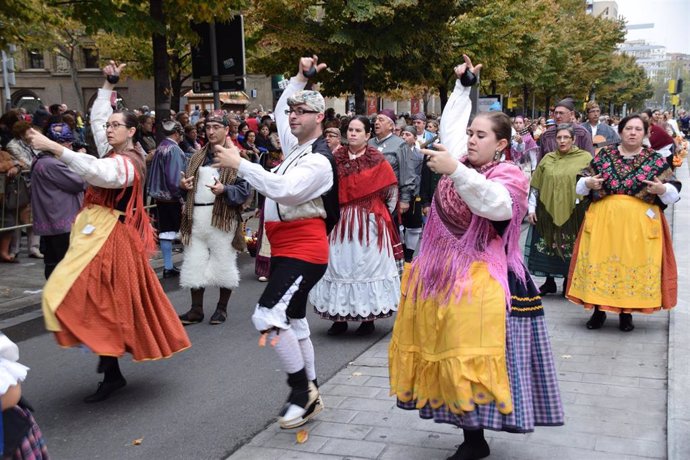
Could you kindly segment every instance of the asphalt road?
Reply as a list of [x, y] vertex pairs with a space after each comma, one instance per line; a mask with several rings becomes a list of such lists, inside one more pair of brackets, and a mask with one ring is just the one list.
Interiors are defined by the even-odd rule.
[[[253, 260], [245, 253], [239, 259], [243, 282], [230, 299], [229, 320], [224, 325], [210, 326], [207, 322], [186, 327], [193, 345], [190, 349], [162, 361], [135, 363], [126, 355], [121, 361], [121, 368], [128, 382], [127, 386], [102, 403], [85, 405], [81, 399], [95, 390], [100, 376], [95, 373], [97, 358], [91, 353], [77, 349], [61, 349], [43, 328], [39, 320], [5, 331], [9, 337], [18, 342], [21, 362], [31, 368], [22, 390], [36, 410], [35, 416], [47, 440], [49, 451], [54, 459], [224, 459], [274, 420], [288, 393], [285, 374], [280, 371], [275, 353], [269, 348], [258, 348], [258, 334], [253, 328], [250, 318], [256, 302], [265, 285], [256, 281], [253, 271]], [[355, 336], [352, 329], [346, 336], [332, 338], [325, 335], [330, 323], [320, 319], [311, 311], [309, 315], [316, 355], [318, 379], [323, 382], [389, 332], [393, 323], [392, 319], [378, 321], [375, 335], [364, 338]], [[175, 280], [165, 280], [163, 284], [178, 313], [186, 311], [189, 305], [189, 292], [179, 289]], [[206, 322], [210, 316], [217, 300], [218, 290], [208, 288], [205, 300]]]

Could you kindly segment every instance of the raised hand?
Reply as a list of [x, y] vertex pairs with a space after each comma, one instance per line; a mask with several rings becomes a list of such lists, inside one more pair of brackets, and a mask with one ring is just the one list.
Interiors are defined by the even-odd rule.
[[304, 57], [300, 58], [298, 66], [298, 77], [305, 78], [310, 78], [327, 67], [327, 64], [323, 63], [319, 64], [317, 55], [313, 55], [312, 57]]
[[427, 156], [428, 160], [427, 164], [432, 171], [439, 174], [450, 175], [458, 168], [458, 161], [450, 155], [450, 152], [441, 144], [434, 144], [435, 150], [426, 149], [422, 149], [421, 153]]

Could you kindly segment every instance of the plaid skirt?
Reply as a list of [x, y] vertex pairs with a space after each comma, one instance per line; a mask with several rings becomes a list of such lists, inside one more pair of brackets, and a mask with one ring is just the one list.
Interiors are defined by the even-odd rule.
[[30, 411], [18, 406], [8, 409], [15, 412], [21, 417], [25, 419], [29, 422], [29, 428], [27, 434], [21, 441], [18, 448], [13, 452], [5, 452], [5, 457], [14, 460], [48, 460], [49, 458], [46, 444], [40, 429], [37, 424]]
[[[544, 315], [544, 311], [538, 291], [528, 273], [526, 285], [520, 282], [511, 271], [509, 277], [512, 309], [506, 320], [506, 355], [511, 392], [514, 409], [512, 413], [504, 415], [499, 412], [494, 402], [483, 405], [477, 405], [475, 410], [461, 415], [453, 414], [445, 405], [433, 410], [429, 403], [419, 410], [419, 416], [424, 419], [432, 419], [438, 423], [449, 423], [465, 429], [486, 429], [519, 433], [533, 432], [535, 426], [559, 426], [564, 424], [564, 416], [556, 372]], [[416, 410], [416, 401], [403, 402], [398, 399], [397, 407], [408, 410]]]

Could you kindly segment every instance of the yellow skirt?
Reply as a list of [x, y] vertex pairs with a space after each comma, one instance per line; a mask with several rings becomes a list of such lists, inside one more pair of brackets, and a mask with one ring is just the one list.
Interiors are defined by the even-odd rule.
[[571, 263], [571, 277], [566, 297], [588, 308], [599, 305], [601, 309], [619, 312], [651, 312], [660, 309], [662, 304], [662, 257], [664, 238], [660, 208], [634, 197], [623, 195], [612, 195], [592, 204], [586, 214], [580, 234], [576, 252]]
[[499, 283], [491, 277], [486, 264], [476, 262], [470, 268], [467, 275], [471, 281], [458, 301], [454, 296], [448, 303], [440, 296], [423, 299], [417, 264], [405, 271], [402, 281], [402, 294], [389, 350], [389, 358], [391, 393], [403, 402], [416, 401], [416, 407], [421, 409], [428, 403], [434, 409], [446, 405], [450, 411], [459, 415], [473, 411], [477, 404], [487, 404], [495, 400], [499, 411], [504, 414], [512, 413], [513, 408], [505, 355], [506, 319], [505, 292]]

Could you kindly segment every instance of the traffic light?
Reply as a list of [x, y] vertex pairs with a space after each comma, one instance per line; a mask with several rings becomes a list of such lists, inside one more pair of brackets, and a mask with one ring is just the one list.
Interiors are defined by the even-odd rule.
[[671, 94], [676, 94], [676, 80], [669, 80], [668, 85], [668, 93]]
[[670, 99], [671, 101], [671, 105], [676, 106], [680, 105], [680, 96], [677, 94], [673, 95], [672, 95]]
[[679, 79], [677, 80], [676, 89], [676, 94], [679, 94], [683, 92], [683, 79]]

